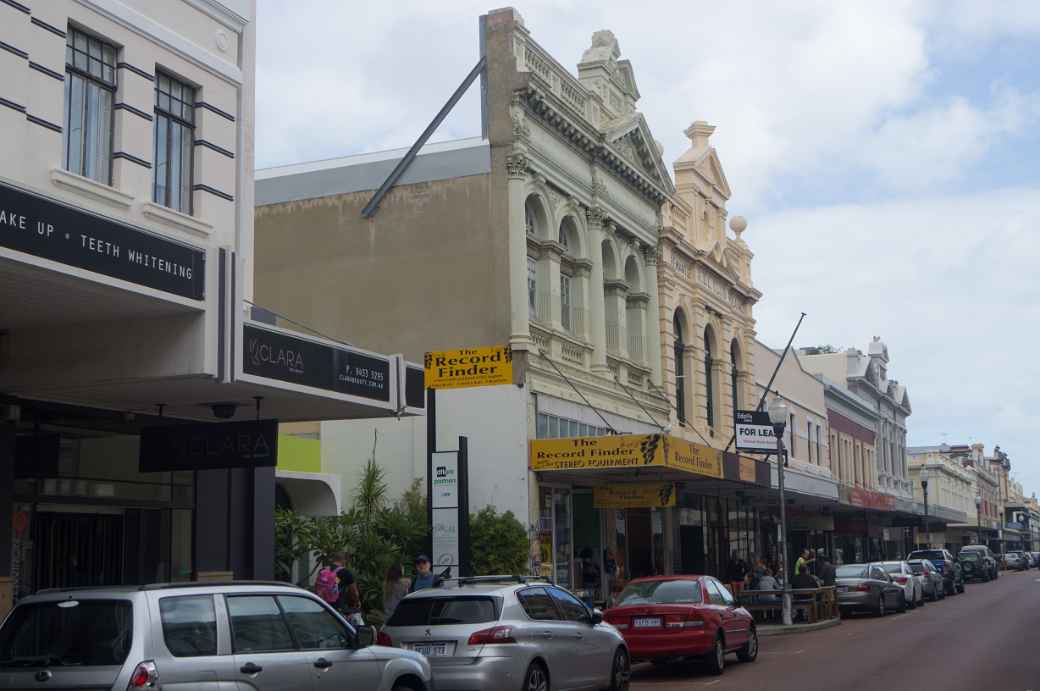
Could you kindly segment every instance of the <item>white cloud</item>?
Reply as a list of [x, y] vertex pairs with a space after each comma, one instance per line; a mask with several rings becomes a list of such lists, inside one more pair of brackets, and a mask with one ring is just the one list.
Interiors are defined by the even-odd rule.
[[797, 343], [865, 347], [874, 334], [886, 340], [892, 359], [889, 375], [906, 384], [915, 410], [909, 424], [911, 443], [940, 443], [943, 431], [953, 438], [972, 436], [990, 446], [997, 443], [1020, 459], [1015, 467], [1027, 484], [1040, 492], [1040, 467], [1029, 461], [1032, 431], [1040, 420], [1040, 399], [1033, 384], [1040, 379], [1040, 359], [1034, 354], [1040, 331], [1040, 285], [1034, 268], [1040, 264], [1040, 246], [1034, 235], [1040, 224], [1040, 187], [1025, 187], [965, 196], [935, 196], [895, 202], [802, 209], [759, 218], [744, 236], [756, 254], [753, 267], [757, 287], [766, 295], [756, 309], [760, 338], [770, 344], [785, 343], [800, 311], [808, 312]]

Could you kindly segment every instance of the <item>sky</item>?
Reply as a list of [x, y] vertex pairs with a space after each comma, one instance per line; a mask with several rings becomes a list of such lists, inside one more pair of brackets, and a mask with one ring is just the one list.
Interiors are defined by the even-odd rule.
[[[759, 339], [782, 348], [801, 311], [808, 313], [795, 344], [866, 348], [874, 335], [888, 343], [891, 376], [907, 386], [913, 412], [908, 421], [909, 445], [978, 442], [1010, 453], [1014, 475], [1029, 493], [1040, 492], [1040, 459], [1030, 440], [1040, 425], [1040, 357], [1036, 353], [1040, 322], [1040, 2], [1033, 0], [715, 1], [533, 0], [515, 3], [534, 39], [573, 72], [596, 29], [612, 29], [633, 68], [642, 97], [638, 104], [670, 165], [688, 148], [683, 131], [693, 120], [705, 119], [718, 128], [712, 138], [733, 191], [728, 212], [748, 218], [753, 280], [764, 296], [755, 309]], [[496, 6], [467, 0], [293, 0], [258, 0], [257, 166], [264, 167], [411, 145], [476, 62], [478, 16]], [[472, 88], [430, 141], [479, 136], [479, 102]]]

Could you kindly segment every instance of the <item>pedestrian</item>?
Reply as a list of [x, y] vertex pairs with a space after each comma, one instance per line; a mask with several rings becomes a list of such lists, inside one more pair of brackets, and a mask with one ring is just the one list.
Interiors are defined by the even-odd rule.
[[809, 548], [803, 548], [798, 559], [796, 561], [793, 573], [796, 575], [800, 573], [803, 565], [808, 565], [811, 557], [811, 552]]
[[412, 580], [408, 593], [428, 588], [432, 588], [439, 584], [432, 572], [430, 558], [424, 554], [419, 554], [415, 560], [415, 567], [416, 573]]
[[403, 573], [400, 564], [394, 563], [388, 570], [384, 582], [384, 592], [383, 603], [385, 620], [389, 620], [398, 604], [408, 592], [411, 584], [409, 580], [403, 577]]
[[747, 573], [747, 568], [743, 561], [738, 556], [736, 552], [732, 552], [727, 572], [727, 578], [730, 585], [730, 589], [733, 593], [737, 593], [742, 590], [745, 577]]
[[333, 559], [333, 567], [337, 580], [337, 585], [339, 596], [335, 606], [342, 611], [361, 608], [361, 597], [356, 579], [352, 571], [348, 568], [349, 558], [346, 552], [342, 552], [335, 555]]
[[830, 587], [835, 585], [836, 569], [834, 565], [827, 557], [825, 553], [821, 550], [819, 554], [817, 572], [817, 574], [824, 586]]
[[585, 593], [585, 603], [591, 605], [596, 598], [594, 597], [598, 592], [601, 580], [601, 572], [599, 567], [595, 562], [593, 558], [593, 552], [591, 548], [586, 547], [580, 551], [580, 562], [582, 586]]
[[821, 586], [818, 578], [810, 574], [808, 563], [803, 563], [800, 568], [798, 574], [793, 577], [791, 581], [791, 588], [796, 590], [799, 589], [815, 589]]

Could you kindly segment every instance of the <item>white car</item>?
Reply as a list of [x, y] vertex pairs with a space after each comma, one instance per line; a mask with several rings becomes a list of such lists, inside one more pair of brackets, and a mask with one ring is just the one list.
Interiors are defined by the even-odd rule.
[[919, 605], [923, 606], [925, 602], [923, 584], [921, 579], [915, 575], [909, 565], [904, 561], [889, 561], [878, 564], [892, 579], [894, 584], [902, 588], [908, 608], [913, 609]]

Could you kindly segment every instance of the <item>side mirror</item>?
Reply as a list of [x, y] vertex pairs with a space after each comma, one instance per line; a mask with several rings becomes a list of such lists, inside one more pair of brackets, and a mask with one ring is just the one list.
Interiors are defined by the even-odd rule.
[[598, 608], [592, 610], [591, 619], [592, 625], [597, 625], [603, 622], [603, 612]]
[[374, 626], [365, 626], [358, 628], [356, 638], [356, 648], [359, 649], [371, 646], [374, 644], [377, 639], [377, 633]]

